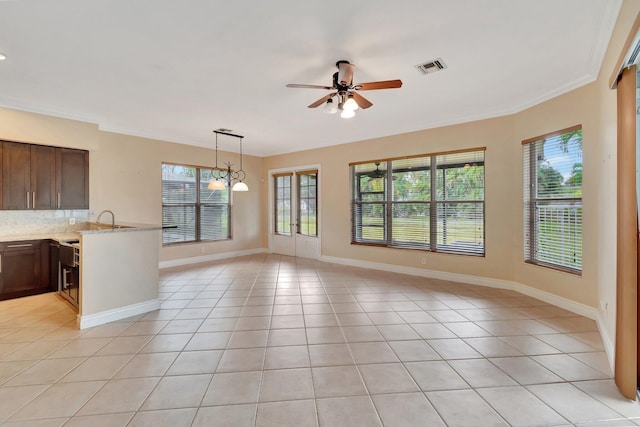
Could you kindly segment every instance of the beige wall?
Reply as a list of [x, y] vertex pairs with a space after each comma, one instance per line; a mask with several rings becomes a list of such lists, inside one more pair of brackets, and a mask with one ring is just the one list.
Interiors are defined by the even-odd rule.
[[[616, 133], [615, 94], [607, 88], [607, 81], [640, 6], [640, 2], [626, 0], [623, 5], [599, 78], [593, 83], [514, 115], [319, 149], [265, 158], [245, 157], [250, 193], [234, 193], [234, 241], [185, 245], [161, 249], [160, 260], [168, 260], [211, 254], [264, 248], [269, 240], [267, 170], [314, 164], [321, 164], [322, 255], [514, 281], [593, 307], [608, 306], [601, 311], [609, 337], [615, 336], [615, 143]], [[349, 162], [389, 157], [445, 151], [485, 146], [486, 150], [486, 257], [468, 257], [403, 250], [350, 245]], [[0, 109], [0, 139], [4, 139], [89, 149], [91, 153], [91, 210], [112, 209], [120, 221], [160, 223], [160, 165], [162, 161], [212, 166], [213, 154], [211, 150], [99, 131], [95, 125], [4, 109]], [[523, 263], [521, 140], [570, 126], [582, 123], [584, 132], [584, 218], [583, 273], [581, 277], [529, 265]], [[223, 157], [235, 162], [234, 153], [225, 153]], [[426, 265], [421, 264], [421, 257], [426, 257]]]
[[79, 314], [81, 318], [121, 309], [133, 305], [158, 301], [158, 252], [153, 250], [157, 247], [160, 231], [156, 230], [112, 232], [82, 234], [81, 275]]
[[[583, 270], [582, 277], [524, 263], [522, 259], [523, 235], [519, 230], [523, 229], [522, 201], [523, 197], [521, 164], [518, 164], [517, 187], [514, 191], [518, 205], [518, 213], [515, 217], [514, 241], [512, 263], [514, 267], [514, 280], [521, 283], [573, 300], [592, 307], [598, 307], [598, 266], [599, 252], [597, 243], [598, 235], [596, 216], [598, 211], [599, 190], [597, 182], [606, 177], [601, 175], [599, 162], [596, 160], [599, 143], [599, 123], [595, 101], [597, 84], [593, 83], [514, 115], [514, 130], [512, 143], [521, 146], [520, 141], [581, 123], [583, 130]], [[615, 223], [615, 212], [610, 219]], [[608, 238], [615, 239], [615, 233]], [[517, 155], [521, 156], [520, 146]], [[616, 180], [614, 174], [610, 179]]]
[[595, 156], [599, 173], [602, 177], [596, 184], [598, 188], [598, 206], [593, 217], [597, 239], [594, 243], [598, 246], [598, 296], [600, 303], [599, 310], [605, 329], [611, 338], [616, 336], [616, 240], [611, 238], [616, 232], [616, 199], [617, 185], [616, 181], [617, 171], [617, 111], [616, 92], [609, 89], [609, 80], [616, 67], [625, 42], [628, 37], [633, 26], [634, 21], [640, 12], [640, 2], [636, 1], [625, 0], [619, 13], [617, 25], [611, 39], [610, 46], [605, 57], [598, 80], [595, 103], [599, 124], [597, 128], [599, 142]]
[[[161, 224], [161, 162], [171, 162], [202, 166], [213, 166], [215, 161], [214, 150], [100, 131], [96, 125], [70, 120], [0, 108], [0, 139], [90, 150], [90, 211], [96, 214], [105, 209], [110, 209], [115, 213], [116, 221]], [[233, 193], [233, 231], [234, 239], [229, 241], [179, 245], [160, 248], [160, 260], [169, 260], [228, 252], [251, 250], [264, 247], [261, 220], [262, 212], [254, 207], [261, 206], [261, 184], [258, 179], [262, 174], [262, 159], [254, 156], [243, 156], [243, 166], [248, 174], [246, 181], [251, 191], [244, 193]], [[237, 165], [239, 161], [238, 153], [220, 152], [220, 158]]]
[[[510, 147], [513, 125], [513, 117], [506, 117], [376, 139], [266, 158], [264, 163], [265, 179], [269, 170], [317, 163], [321, 165], [321, 181], [322, 255], [327, 256], [449, 272], [502, 279], [511, 279], [513, 275], [512, 266], [510, 262], [514, 221], [513, 199], [519, 197], [513, 182], [517, 180], [516, 171], [509, 162], [519, 155], [519, 145]], [[398, 156], [448, 151], [475, 147], [486, 147], [486, 257], [461, 256], [410, 250], [391, 249], [350, 244], [350, 208], [349, 163]], [[426, 265], [421, 264], [421, 257], [426, 257]], [[270, 229], [264, 222], [265, 231]]]
[[[610, 337], [615, 336], [615, 219], [616, 133], [615, 92], [608, 90], [608, 79], [640, 6], [639, 2], [626, 1], [624, 5], [598, 80], [581, 88], [511, 116], [434, 129], [320, 149], [266, 158], [264, 166], [265, 173], [269, 170], [319, 162], [322, 166], [322, 255], [330, 256], [493, 278], [512, 280], [594, 308], [603, 307], [601, 314]], [[486, 146], [486, 258], [478, 258], [349, 245], [349, 162], [459, 149]], [[522, 164], [521, 140], [572, 126], [583, 124], [584, 203], [583, 274], [578, 276], [523, 263]], [[422, 266], [419, 259], [427, 257], [427, 264]]]

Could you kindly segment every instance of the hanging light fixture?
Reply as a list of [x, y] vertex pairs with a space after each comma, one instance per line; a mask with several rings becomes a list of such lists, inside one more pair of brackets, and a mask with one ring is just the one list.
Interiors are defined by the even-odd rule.
[[[216, 154], [216, 166], [213, 177], [208, 185], [208, 189], [215, 190], [223, 190], [234, 181], [238, 181], [232, 186], [232, 191], [249, 191], [248, 186], [242, 181], [245, 179], [246, 175], [242, 168], [243, 157], [242, 152], [242, 139], [245, 137], [219, 130], [212, 131], [216, 134], [216, 146], [215, 150]], [[238, 138], [240, 139], [240, 169], [234, 172], [231, 168], [232, 164], [228, 162], [223, 163], [228, 167], [226, 171], [218, 169], [218, 134], [226, 135]]]

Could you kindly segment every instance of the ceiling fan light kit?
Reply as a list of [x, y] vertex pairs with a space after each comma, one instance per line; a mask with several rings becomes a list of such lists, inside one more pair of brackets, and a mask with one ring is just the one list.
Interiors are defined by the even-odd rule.
[[346, 119], [351, 118], [355, 116], [355, 111], [353, 110], [347, 109], [343, 109], [341, 113], [341, 117]]
[[[355, 111], [359, 108], [366, 109], [372, 106], [373, 104], [357, 92], [364, 90], [374, 90], [395, 88], [399, 88], [403, 85], [401, 80], [391, 80], [353, 84], [354, 65], [345, 60], [341, 60], [336, 63], [339, 72], [334, 73], [332, 86], [327, 86], [300, 84], [287, 84], [286, 86], [290, 88], [306, 88], [330, 90], [334, 92], [323, 97], [308, 106], [308, 108], [316, 108], [324, 104], [323, 111], [328, 114], [334, 114], [340, 109], [342, 118], [351, 118], [355, 116]], [[337, 102], [334, 101], [333, 97], [337, 97]]]
[[347, 96], [347, 100], [344, 102], [343, 107], [344, 110], [350, 110], [354, 111], [358, 109], [359, 107], [354, 98], [353, 94], [351, 94]]
[[339, 106], [335, 103], [334, 103], [332, 98], [329, 98], [326, 103], [323, 109], [323, 112], [327, 114], [335, 114], [338, 110]]

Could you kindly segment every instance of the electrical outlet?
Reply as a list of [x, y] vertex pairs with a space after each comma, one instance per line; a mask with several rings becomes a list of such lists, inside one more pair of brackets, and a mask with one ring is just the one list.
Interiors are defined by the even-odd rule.
[[421, 265], [426, 265], [426, 257], [422, 257], [421, 260]]
[[75, 225], [76, 223], [76, 219], [72, 217], [70, 218], [69, 219], [69, 225]]
[[205, 253], [205, 248], [203, 247], [200, 248], [200, 253], [203, 254]]
[[602, 310], [606, 313], [608, 312], [608, 302], [605, 300], [600, 300], [600, 306]]

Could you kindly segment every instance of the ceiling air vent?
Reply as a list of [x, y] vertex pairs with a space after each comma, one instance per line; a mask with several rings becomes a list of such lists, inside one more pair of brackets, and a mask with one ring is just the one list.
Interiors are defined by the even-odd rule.
[[439, 58], [432, 61], [422, 64], [415, 66], [422, 74], [429, 74], [434, 73], [448, 67], [446, 65], [441, 58]]

